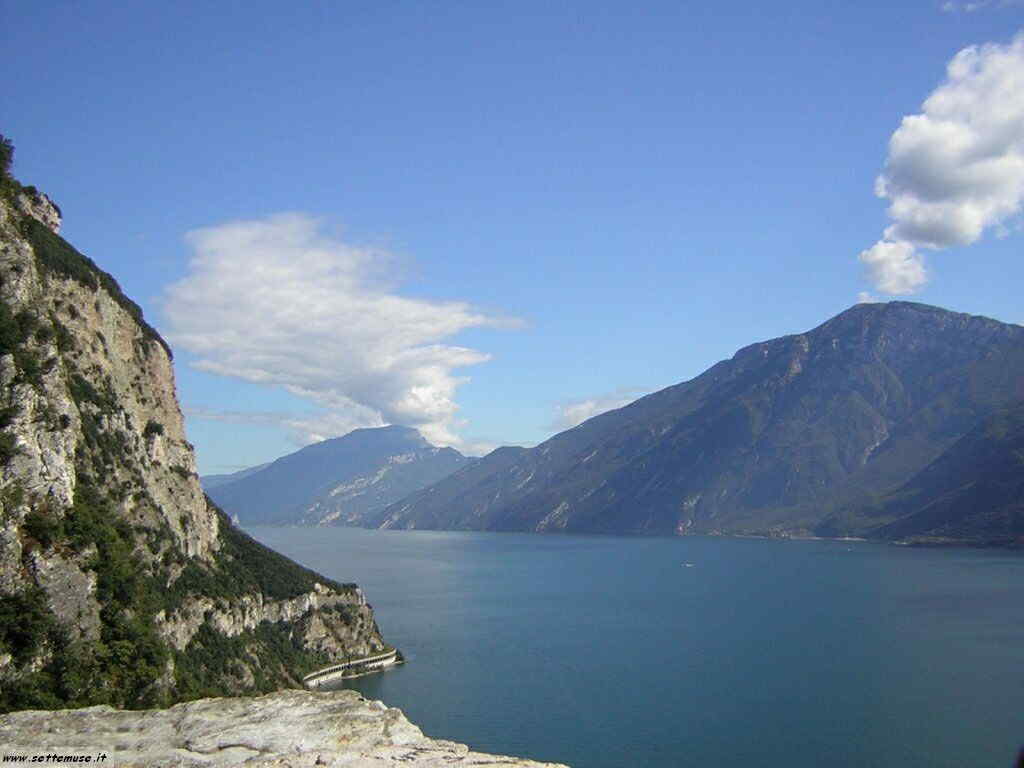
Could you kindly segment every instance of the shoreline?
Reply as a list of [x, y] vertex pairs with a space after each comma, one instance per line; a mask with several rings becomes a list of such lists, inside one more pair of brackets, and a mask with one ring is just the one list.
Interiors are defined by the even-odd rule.
[[[447, 529], [388, 529], [346, 525], [325, 527], [341, 530], [421, 535], [439, 534], [492, 535], [567, 536], [613, 538], [656, 538], [675, 539], [698, 538], [731, 539], [753, 539], [791, 541], [825, 541], [870, 543], [919, 548], [958, 548], [1020, 550], [1024, 549], [1024, 538], [983, 540], [944, 538], [902, 539], [892, 539], [857, 536], [838, 537], [782, 535], [774, 536], [765, 534], [712, 532], [678, 533], [664, 532], [654, 533], [639, 531], [612, 532], [604, 531], [546, 531], [524, 530], [520, 531]], [[242, 529], [252, 535], [260, 529], [283, 530], [287, 529], [314, 530], [317, 526], [291, 524], [283, 525], [254, 525], [247, 527], [243, 524]]]

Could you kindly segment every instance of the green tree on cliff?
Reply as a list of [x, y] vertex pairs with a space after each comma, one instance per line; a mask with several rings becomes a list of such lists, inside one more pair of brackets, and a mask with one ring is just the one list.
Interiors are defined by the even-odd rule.
[[6, 180], [9, 175], [9, 171], [13, 161], [14, 147], [12, 141], [0, 133], [0, 178]]

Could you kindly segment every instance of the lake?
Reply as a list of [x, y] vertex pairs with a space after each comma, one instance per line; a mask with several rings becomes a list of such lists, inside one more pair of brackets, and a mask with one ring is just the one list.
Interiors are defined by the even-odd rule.
[[380, 531], [340, 528], [252, 528], [249, 533], [273, 548], [334, 579], [361, 584], [385, 638], [403, 651], [409, 663], [391, 671], [347, 681], [345, 685], [401, 709], [430, 736], [464, 742], [478, 750], [567, 763], [577, 768], [616, 768], [670, 766], [789, 768], [896, 766], [903, 768], [1009, 768], [1024, 737], [1024, 557], [1007, 551], [914, 549], [862, 542]]

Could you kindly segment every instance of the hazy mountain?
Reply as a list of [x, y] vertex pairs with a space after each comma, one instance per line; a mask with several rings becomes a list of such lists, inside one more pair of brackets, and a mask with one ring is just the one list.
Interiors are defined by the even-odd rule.
[[[858, 304], [811, 331], [748, 346], [692, 380], [658, 391], [625, 407], [598, 416], [531, 449], [500, 449], [444, 480], [393, 505], [366, 522], [384, 527], [596, 532], [910, 535], [928, 524], [919, 507], [898, 506], [892, 496], [1000, 409], [1024, 398], [1024, 328], [915, 303]], [[984, 435], [958, 449], [983, 456]], [[918, 485], [918, 502], [924, 505], [931, 486]], [[883, 527], [909, 515], [906, 528]]]
[[255, 466], [243, 469], [232, 473], [205, 475], [200, 478], [202, 487], [206, 490], [237, 481], [257, 472], [268, 466], [269, 462]]
[[262, 467], [237, 473], [235, 480], [214, 485], [206, 485], [209, 494], [228, 514], [237, 515], [242, 524], [363, 524], [366, 516], [375, 514], [390, 504], [445, 477], [472, 461], [453, 449], [433, 447], [413, 428], [390, 426], [373, 429], [358, 429], [344, 436], [313, 444]]

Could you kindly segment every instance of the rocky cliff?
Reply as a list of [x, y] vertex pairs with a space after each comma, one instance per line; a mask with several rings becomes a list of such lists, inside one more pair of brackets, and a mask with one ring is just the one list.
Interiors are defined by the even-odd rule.
[[[681, 534], [856, 535], [890, 538], [941, 536], [976, 543], [1012, 543], [1024, 534], [1024, 518], [1010, 502], [1024, 467], [1011, 439], [1002, 442], [996, 495], [982, 496], [985, 444], [994, 433], [982, 426], [1000, 410], [1024, 402], [1024, 327], [908, 302], [857, 305], [808, 332], [750, 345], [696, 378], [655, 393], [618, 410], [602, 414], [531, 449], [500, 449], [431, 487], [387, 508], [373, 522], [383, 527]], [[944, 492], [935, 481], [961, 462], [953, 455], [911, 487], [905, 485], [952, 449], [974, 457], [968, 471], [956, 474], [957, 511], [939, 515], [930, 494]], [[967, 515], [964, 510], [997, 498], [1007, 501], [998, 514]], [[975, 435], [957, 450], [958, 440]]]
[[202, 492], [175, 393], [170, 349], [113, 279], [59, 236], [60, 212], [47, 197], [11, 178], [4, 167], [0, 191], [0, 710], [94, 704], [151, 706], [202, 695], [265, 691], [296, 684], [305, 672], [341, 657], [364, 655], [385, 647], [369, 607], [356, 585], [334, 583], [265, 548], [234, 528]]
[[28, 762], [36, 755], [58, 754], [68, 757], [88, 757], [105, 765], [160, 766], [233, 766], [309, 768], [316, 766], [344, 766], [348, 768], [374, 768], [388, 763], [416, 768], [446, 768], [464, 766], [512, 766], [516, 768], [566, 768], [528, 760], [477, 753], [458, 743], [429, 739], [398, 710], [364, 700], [353, 691], [322, 693], [288, 691], [257, 698], [207, 699], [178, 705], [164, 711], [124, 712], [105, 707], [55, 712], [22, 712], [0, 717], [0, 742], [6, 756], [26, 756]]

